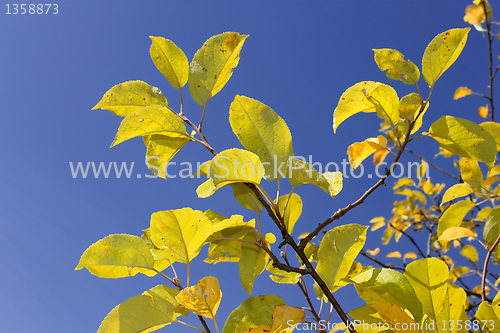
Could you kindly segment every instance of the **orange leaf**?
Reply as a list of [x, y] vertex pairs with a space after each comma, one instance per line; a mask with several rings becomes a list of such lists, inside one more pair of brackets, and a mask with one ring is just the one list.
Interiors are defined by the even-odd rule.
[[469, 5], [468, 7], [467, 5], [465, 12], [464, 21], [472, 25], [475, 25], [484, 22], [485, 18], [484, 10], [482, 6], [480, 5]]
[[377, 247], [376, 249], [372, 250], [366, 250], [366, 252], [373, 256], [376, 256], [380, 251], [381, 250]]
[[413, 260], [417, 259], [417, 255], [413, 252], [409, 252], [407, 253], [403, 256], [403, 260], [407, 259], [407, 258], [411, 259], [415, 259]]
[[473, 93], [472, 90], [471, 90], [466, 87], [460, 87], [456, 89], [453, 99], [455, 100], [471, 94]]
[[396, 251], [394, 252], [389, 253], [385, 256], [388, 258], [401, 258], [401, 256], [400, 252]]
[[389, 150], [383, 149], [376, 151], [373, 156], [373, 164], [377, 165], [385, 160], [385, 158], [389, 152]]
[[478, 112], [479, 116], [483, 118], [487, 118], [488, 117], [489, 109], [488, 111], [488, 106], [484, 107], [485, 106], [482, 106], [478, 108]]

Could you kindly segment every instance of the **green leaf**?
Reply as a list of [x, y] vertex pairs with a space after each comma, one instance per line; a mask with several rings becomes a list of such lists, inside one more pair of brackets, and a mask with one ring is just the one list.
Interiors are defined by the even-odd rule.
[[187, 83], [189, 72], [189, 63], [187, 58], [182, 50], [170, 40], [160, 37], [154, 37], [150, 36], [152, 43], [150, 50], [150, 54], [153, 61], [158, 70], [163, 74], [174, 88], [179, 89]]
[[292, 234], [294, 226], [301, 214], [302, 210], [302, 201], [299, 195], [293, 193], [290, 195], [284, 195], [279, 198], [279, 210], [282, 215], [286, 205], [286, 211], [284, 217], [284, 223], [286, 227], [289, 234]]
[[312, 184], [317, 186], [329, 194], [334, 198], [342, 189], [342, 172], [326, 172], [321, 174], [317, 171], [304, 160], [300, 160], [295, 158], [290, 158], [289, 163], [289, 180], [293, 187], [303, 184]]
[[380, 302], [384, 302], [396, 304], [404, 309], [408, 309], [418, 323], [422, 318], [422, 306], [414, 290], [404, 275], [394, 270], [388, 269], [376, 268], [362, 272], [350, 279], [355, 283], [356, 291], [363, 300], [369, 304]]
[[155, 331], [175, 321], [179, 314], [175, 312], [171, 301], [158, 297], [152, 296], [148, 294], [144, 294], [131, 298], [117, 306], [108, 314], [99, 327], [98, 333], [106, 333], [110, 332], [123, 333], [143, 333]]
[[484, 330], [491, 333], [500, 333], [500, 307], [490, 305], [487, 301], [483, 301], [479, 306], [476, 313], [476, 317], [480, 322], [481, 328], [485, 323]]
[[395, 80], [399, 80], [406, 84], [416, 84], [418, 81], [420, 76], [420, 72], [418, 68], [415, 64], [410, 61], [407, 61], [404, 57], [399, 51], [390, 49], [373, 49], [374, 53], [375, 61], [382, 72], [387, 70], [386, 75], [389, 78]]
[[155, 246], [162, 250], [165, 256], [169, 256], [172, 261], [187, 263], [197, 256], [207, 237], [211, 235], [213, 231], [212, 222], [200, 211], [196, 211], [189, 208], [183, 208], [181, 209], [157, 212], [151, 215], [150, 237]]
[[478, 253], [475, 247], [471, 245], [465, 245], [459, 253], [473, 262], [477, 262], [479, 260], [478, 255]]
[[456, 60], [464, 48], [470, 28], [465, 28], [463, 29], [452, 29], [438, 35], [430, 42], [425, 51], [422, 60], [422, 72], [424, 79], [431, 88], [437, 80]]
[[342, 95], [334, 112], [333, 128], [335, 133], [339, 125], [348, 118], [356, 113], [363, 112], [367, 113], [372, 112], [376, 112], [383, 119], [389, 119], [393, 124], [397, 123], [399, 116], [399, 112], [397, 108], [399, 101], [396, 93], [392, 87], [376, 82], [368, 81], [364, 81], [356, 84], [345, 91]]
[[445, 305], [446, 294], [448, 289], [447, 284], [449, 273], [447, 265], [442, 261], [436, 258], [424, 258], [410, 263], [406, 268], [404, 275], [411, 284], [423, 307], [423, 313], [430, 317], [432, 320], [437, 321], [437, 316], [442, 310]]
[[[366, 232], [369, 227], [356, 224], [350, 224], [337, 227], [327, 232], [323, 238], [318, 251], [318, 263], [316, 271], [324, 281], [329, 289], [333, 291], [337, 290], [339, 283], [342, 278], [346, 277], [353, 263], [363, 246], [366, 240]], [[315, 284], [315, 290], [319, 297], [322, 295], [322, 290]]]
[[143, 136], [144, 142], [147, 148], [146, 159], [146, 164], [151, 171], [156, 175], [164, 179], [167, 179], [166, 169], [168, 164], [171, 160], [184, 145], [191, 141], [191, 139], [184, 137], [177, 137], [179, 138], [158, 134], [153, 134], [155, 135]]
[[79, 270], [85, 267], [94, 275], [104, 278], [118, 278], [136, 275], [138, 273], [143, 273], [154, 268], [154, 260], [150, 250], [145, 242], [139, 237], [131, 235], [121, 234], [107, 236], [91, 245], [83, 254], [75, 270]]
[[[496, 241], [500, 234], [500, 206], [496, 206], [498, 207], [493, 208], [489, 214], [486, 221], [483, 231], [483, 238], [486, 246], [490, 249]], [[498, 245], [497, 248], [498, 250]]]
[[[272, 181], [278, 178], [283, 178], [288, 175], [287, 163], [290, 156], [294, 156], [292, 142], [291, 134], [285, 122], [276, 112], [266, 105], [256, 100], [247, 97], [236, 95], [230, 107], [229, 121], [232, 129], [245, 149], [254, 153], [258, 156], [265, 166], [265, 173], [266, 179]], [[279, 175], [282, 171], [283, 175]]]
[[454, 154], [471, 159], [476, 159], [484, 163], [491, 169], [494, 163], [496, 152], [496, 145], [495, 140], [491, 134], [490, 134], [480, 126], [468, 120], [450, 116], [443, 116], [431, 125], [428, 135], [434, 138], [439, 144], [443, 148]]
[[281, 297], [277, 295], [263, 295], [259, 296], [255, 296], [247, 299], [241, 305], [231, 312], [226, 322], [222, 333], [245, 333], [250, 328], [254, 328], [259, 326], [262, 324], [271, 326], [272, 322], [272, 312], [277, 305], [284, 305], [285, 303]]
[[189, 67], [189, 89], [194, 100], [201, 106], [205, 108], [207, 102], [220, 91], [230, 78], [239, 61], [241, 49], [248, 35], [243, 35], [233, 32], [227, 32], [214, 36], [207, 40], [201, 48], [196, 53]]
[[[467, 213], [473, 208], [475, 204], [470, 200], [464, 200], [456, 203], [451, 206], [443, 213], [439, 219], [438, 224], [437, 235], [440, 236], [448, 229], [452, 227], [459, 227]], [[444, 241], [440, 243], [444, 248], [448, 243], [448, 241]]]
[[445, 203], [452, 200], [469, 195], [469, 194], [474, 193], [474, 191], [468, 183], [460, 183], [454, 185], [447, 190], [443, 196], [441, 204], [442, 207], [444, 203]]
[[459, 163], [460, 173], [463, 180], [473, 188], [478, 188], [482, 186], [484, 182], [483, 179], [483, 175], [477, 161], [473, 159], [461, 158]]
[[288, 272], [275, 267], [273, 265], [272, 260], [267, 266], [267, 272], [268, 270], [271, 274], [269, 275], [272, 280], [277, 283], [284, 284], [296, 284], [299, 282], [301, 275], [300, 273], [292, 272]]
[[125, 117], [131, 113], [149, 105], [160, 105], [168, 108], [168, 101], [158, 88], [152, 86], [142, 81], [128, 81], [115, 86], [105, 93], [100, 102], [91, 110], [98, 109], [108, 110], [119, 116]]
[[[348, 312], [349, 316], [354, 319], [354, 328], [357, 332], [361, 332], [361, 328], [363, 333], [377, 333], [382, 331], [386, 331], [384, 328], [384, 324], [387, 326], [386, 322], [380, 318], [376, 310], [372, 308], [371, 304], [367, 304], [357, 308]], [[360, 325], [365, 324], [365, 327]], [[355, 324], [360, 323], [357, 325]]]
[[120, 125], [114, 141], [111, 146], [112, 147], [129, 139], [139, 136], [155, 135], [160, 135], [175, 139], [181, 138], [187, 140], [191, 139], [187, 133], [184, 122], [169, 108], [157, 105], [142, 108], [129, 114], [129, 115], [125, 117]]

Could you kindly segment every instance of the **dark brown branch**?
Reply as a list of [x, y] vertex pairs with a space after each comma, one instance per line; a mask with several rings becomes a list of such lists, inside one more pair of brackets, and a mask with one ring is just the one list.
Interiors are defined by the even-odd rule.
[[489, 13], [487, 9], [486, 2], [484, 1], [480, 1], [484, 11], [488, 43], [489, 57], [489, 97], [488, 99], [490, 103], [491, 111], [491, 121], [495, 122], [494, 117], [494, 113], [493, 90], [493, 86], [494, 78], [496, 74], [496, 69], [494, 74], [493, 71], [493, 63], [492, 44], [494, 37], [491, 31], [491, 23], [488, 18]]

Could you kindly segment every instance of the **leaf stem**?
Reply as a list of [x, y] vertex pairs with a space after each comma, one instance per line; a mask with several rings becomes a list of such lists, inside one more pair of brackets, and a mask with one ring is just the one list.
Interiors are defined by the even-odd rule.
[[500, 241], [500, 234], [490, 249], [488, 250], [487, 255], [484, 262], [482, 277], [481, 288], [481, 295], [482, 301], [485, 301], [486, 294], [485, 293], [485, 289], [486, 275], [488, 271], [488, 263], [491, 256], [494, 250]]

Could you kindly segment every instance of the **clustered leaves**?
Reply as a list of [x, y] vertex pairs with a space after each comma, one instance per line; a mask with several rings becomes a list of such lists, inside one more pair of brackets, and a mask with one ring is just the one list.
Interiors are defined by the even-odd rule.
[[[217, 277], [206, 276], [193, 286], [189, 277], [194, 269], [190, 264], [208, 243], [205, 263], [238, 262], [241, 285], [250, 295], [227, 317], [222, 333], [290, 332], [295, 328], [327, 332], [320, 325], [326, 316], [312, 304], [303, 276], [310, 275], [314, 281], [314, 290], [320, 302], [330, 302], [349, 331], [377, 332], [390, 329], [395, 332], [418, 331], [417, 325], [427, 331], [449, 331], [449, 325], [472, 317], [490, 322], [492, 332], [500, 328], [499, 295], [491, 302], [485, 301], [485, 282], [489, 256], [499, 254], [500, 210], [495, 205], [500, 189], [494, 186], [500, 173], [496, 158], [500, 140], [500, 125], [492, 121], [480, 124], [448, 115], [442, 116], [418, 137], [412, 137], [421, 127], [435, 83], [456, 60], [465, 46], [470, 28], [449, 30], [436, 36], [423, 53], [421, 69], [395, 49], [374, 49], [375, 62], [388, 78], [415, 86], [416, 91], [400, 98], [392, 86], [379, 82], [362, 81], [347, 89], [341, 96], [333, 114], [333, 131], [354, 114], [373, 113], [382, 120], [381, 133], [349, 146], [346, 152], [353, 170], [372, 154], [375, 164], [382, 162], [390, 152], [394, 155], [393, 164], [378, 181], [355, 202], [339, 210], [308, 234], [292, 237], [294, 227], [300, 220], [303, 203], [295, 188], [304, 184], [313, 184], [334, 198], [341, 192], [343, 184], [341, 172], [320, 172], [294, 155], [291, 133], [285, 121], [272, 108], [253, 98], [237, 95], [229, 107], [229, 124], [243, 148], [228, 148], [218, 153], [209, 143], [202, 130], [207, 104], [227, 83], [240, 59], [240, 53], [248, 36], [233, 32], [226, 32], [208, 39], [189, 62], [182, 50], [171, 41], [160, 37], [152, 37], [150, 52], [153, 63], [180, 95], [180, 111], [173, 110], [160, 90], [141, 81], [129, 81], [112, 87], [94, 108], [106, 109], [123, 118], [112, 146], [139, 136], [145, 141], [147, 164], [156, 175], [166, 179], [165, 165], [189, 142], [201, 144], [213, 155], [199, 166], [196, 175], [208, 177], [196, 190], [198, 197], [205, 198], [213, 195], [221, 188], [229, 184], [238, 203], [257, 214], [257, 219], [246, 221], [242, 215], [223, 216], [211, 210], [203, 212], [188, 207], [152, 213], [149, 226], [141, 236], [111, 235], [94, 243], [84, 252], [76, 269], [87, 268], [92, 274], [104, 278], [120, 278], [139, 274], [165, 277], [173, 286], [159, 285], [118, 305], [104, 319], [98, 332], [151, 332], [173, 323], [183, 324], [203, 332], [210, 332], [204, 318], [212, 320], [218, 333], [216, 314], [223, 297]], [[389, 220], [379, 217], [372, 219], [372, 231], [386, 227], [382, 237], [382, 244], [408, 237], [418, 252], [388, 253], [387, 258], [402, 258], [405, 267], [401, 268], [376, 260], [381, 249], [363, 250], [369, 226], [357, 224], [340, 225], [328, 230], [329, 225], [360, 204], [393, 174], [395, 167], [411, 140], [433, 138], [441, 148], [441, 155], [458, 158], [459, 182], [440, 195], [445, 185], [432, 183], [425, 166], [417, 170], [417, 182], [410, 178], [399, 179], [394, 185], [394, 193], [406, 199], [394, 202], [393, 216]], [[254, 282], [265, 270], [275, 283], [298, 285], [308, 303], [308, 308], [287, 305], [279, 295], [252, 295]], [[473, 270], [457, 265], [445, 253], [452, 247], [461, 247], [460, 254], [466, 258], [483, 281], [481, 290], [471, 290], [460, 278]], [[345, 313], [334, 297], [334, 292], [347, 285], [353, 285], [357, 293], [366, 304]], [[188, 83], [191, 96], [203, 109], [198, 124], [190, 120], [184, 107], [182, 89]], [[491, 13], [488, 3], [477, 2], [467, 9], [465, 20], [474, 25], [485, 21], [484, 8]], [[263, 234], [262, 222], [270, 222], [278, 229], [280, 247], [295, 251], [297, 260], [283, 252], [280, 258], [272, 251], [277, 238], [273, 233]], [[408, 233], [426, 231], [429, 235], [427, 251], [423, 250]], [[464, 244], [476, 241], [487, 251], [484, 273], [475, 267], [480, 255], [474, 244]], [[203, 328], [197, 328], [178, 319], [191, 313], [198, 316]], [[275, 199], [261, 186], [264, 181], [275, 182], [277, 195]], [[186, 264], [187, 270], [184, 287], [173, 266]], [[383, 266], [376, 268], [364, 265], [357, 261], [359, 254]], [[418, 85], [421, 73], [430, 90], [424, 99]], [[474, 94], [470, 89], [461, 86], [455, 94], [455, 99]], [[353, 325], [353, 321], [375, 325], [378, 329], [367, 330]], [[285, 194], [279, 184], [287, 178], [292, 190]], [[483, 302], [474, 310], [471, 298], [481, 295]], [[489, 170], [485, 177], [479, 161]], [[263, 210], [270, 218], [260, 221]], [[469, 329], [452, 327], [453, 333]], [[163, 273], [170, 266], [173, 276]], [[484, 228], [482, 238], [477, 235], [480, 228]], [[318, 238], [319, 246], [311, 241]]]

